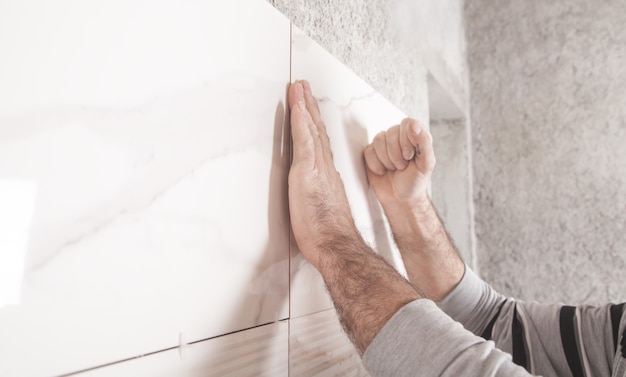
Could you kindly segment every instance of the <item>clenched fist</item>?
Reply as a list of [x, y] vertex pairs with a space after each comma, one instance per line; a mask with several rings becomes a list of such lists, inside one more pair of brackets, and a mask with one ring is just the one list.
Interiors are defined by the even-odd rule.
[[386, 212], [389, 207], [406, 206], [410, 207], [429, 199], [427, 193], [435, 163], [435, 157], [432, 144], [432, 137], [428, 129], [415, 120], [407, 117], [402, 122], [376, 135], [372, 143], [365, 148], [364, 156], [367, 167], [367, 174], [370, 184]]

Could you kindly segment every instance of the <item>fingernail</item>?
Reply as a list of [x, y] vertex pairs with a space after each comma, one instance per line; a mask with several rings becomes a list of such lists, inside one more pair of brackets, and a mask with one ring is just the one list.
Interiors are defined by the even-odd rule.
[[412, 131], [416, 136], [420, 134], [422, 130], [421, 126], [417, 123], [416, 122], [412, 123], [411, 127], [410, 127]]
[[294, 86], [295, 84], [295, 90], [298, 97], [301, 97], [303, 94], [303, 88], [301, 82], [298, 81], [293, 84]]
[[404, 149], [403, 152], [403, 156], [406, 161], [411, 160], [414, 156], [415, 152], [414, 149]]
[[311, 88], [309, 82], [305, 80], [302, 80], [303, 87], [305, 92], [308, 94], [312, 93], [311, 92]]

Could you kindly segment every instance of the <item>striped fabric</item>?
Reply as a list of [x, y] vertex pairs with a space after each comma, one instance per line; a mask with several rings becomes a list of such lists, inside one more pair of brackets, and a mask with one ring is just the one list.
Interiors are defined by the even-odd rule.
[[464, 325], [466, 329], [488, 340], [493, 340], [498, 348], [511, 354], [513, 362], [523, 367], [533, 375], [568, 377], [588, 377], [603, 376], [626, 377], [626, 317], [625, 304], [610, 304], [598, 307], [588, 306], [571, 306], [517, 301], [500, 295], [467, 268], [465, 276], [459, 284], [439, 305], [447, 314]]

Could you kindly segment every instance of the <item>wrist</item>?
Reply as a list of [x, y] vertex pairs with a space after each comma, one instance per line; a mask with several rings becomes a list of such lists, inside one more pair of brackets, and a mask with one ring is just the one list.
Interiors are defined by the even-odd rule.
[[381, 205], [385, 208], [396, 210], [414, 211], [421, 212], [428, 210], [431, 204], [431, 200], [427, 192], [420, 193], [422, 194], [412, 196], [408, 198], [402, 198], [402, 199], [394, 197], [383, 198], [379, 198]]
[[465, 266], [448, 235], [442, 223], [432, 202], [427, 197], [409, 204], [401, 205], [395, 204], [384, 207], [386, 214], [409, 276], [409, 280], [421, 288], [426, 296], [436, 301], [441, 299], [453, 289], [463, 276]]
[[417, 228], [424, 219], [427, 219], [434, 214], [434, 208], [430, 199], [426, 193], [411, 200], [396, 200], [381, 202], [382, 207], [389, 222], [396, 236], [409, 232], [414, 234], [418, 230]]

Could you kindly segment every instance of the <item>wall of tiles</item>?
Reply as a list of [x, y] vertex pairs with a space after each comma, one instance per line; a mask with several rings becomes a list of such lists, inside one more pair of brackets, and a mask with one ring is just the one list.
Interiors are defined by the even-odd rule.
[[[367, 241], [403, 273], [402, 264], [381, 210], [367, 185], [361, 152], [376, 133], [402, 120], [403, 114], [262, 0], [210, 1], [60, 1], [45, 3], [28, 0], [0, 4], [0, 261], [0, 376], [249, 376], [366, 375], [355, 350], [342, 332], [320, 276], [301, 256], [290, 236], [287, 194], [290, 141], [286, 92], [289, 81], [303, 78], [311, 81], [331, 137], [337, 167], [343, 177], [357, 225]], [[428, 122], [426, 108], [421, 119]]]

